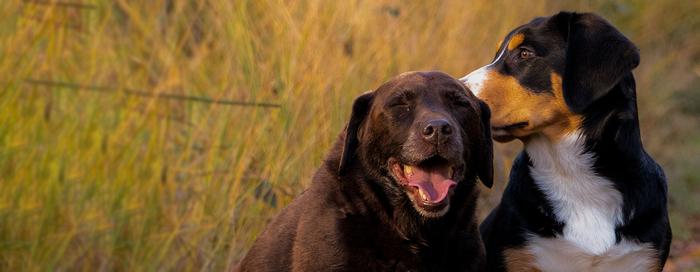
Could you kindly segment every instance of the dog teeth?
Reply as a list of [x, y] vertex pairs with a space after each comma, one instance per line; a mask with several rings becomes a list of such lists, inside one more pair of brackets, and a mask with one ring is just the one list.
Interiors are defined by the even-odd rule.
[[428, 195], [421, 189], [419, 189], [419, 193], [421, 197], [424, 201], [428, 201]]
[[451, 178], [453, 177], [454, 172], [454, 168], [450, 167], [448, 173], [448, 177]]
[[412, 166], [410, 166], [406, 165], [405, 167], [404, 165], [404, 172], [406, 176], [412, 176], [413, 174], [413, 170]]

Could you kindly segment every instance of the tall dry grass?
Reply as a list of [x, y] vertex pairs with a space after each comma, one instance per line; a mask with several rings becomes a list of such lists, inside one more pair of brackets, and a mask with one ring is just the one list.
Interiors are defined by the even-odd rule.
[[[642, 50], [642, 64], [636, 72], [644, 141], [650, 152], [664, 164], [669, 175], [674, 227], [681, 239], [699, 238], [688, 219], [697, 216], [700, 179], [699, 77], [700, 11], [698, 1], [458, 1], [292, 1], [270, 0], [248, 1], [209, 0], [105, 1], [8, 1], [0, 4], [0, 231], [0, 270], [224, 270], [241, 258], [270, 218], [307, 186], [314, 171], [345, 123], [353, 97], [404, 71], [438, 69], [458, 77], [491, 60], [497, 40], [515, 26], [562, 9], [598, 11], [620, 27]], [[482, 208], [485, 214], [498, 199], [512, 156], [519, 147], [518, 143], [497, 146], [497, 189], [483, 192]], [[280, 108], [221, 105], [166, 98], [162, 95], [183, 95], [242, 101], [278, 103]], [[148, 92], [150, 96], [134, 95], [133, 90]], [[42, 85], [33, 80], [51, 81]]]

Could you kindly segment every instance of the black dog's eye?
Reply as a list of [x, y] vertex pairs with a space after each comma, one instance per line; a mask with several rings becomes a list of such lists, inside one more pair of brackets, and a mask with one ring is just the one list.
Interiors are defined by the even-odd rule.
[[521, 48], [520, 51], [519, 55], [520, 59], [529, 59], [535, 56], [535, 54], [534, 52], [530, 50], [525, 48]]

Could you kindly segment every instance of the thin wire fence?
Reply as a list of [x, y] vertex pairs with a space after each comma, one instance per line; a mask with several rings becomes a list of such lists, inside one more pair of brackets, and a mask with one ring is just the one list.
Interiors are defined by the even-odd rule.
[[255, 107], [272, 108], [279, 108], [282, 106], [276, 103], [262, 102], [240, 101], [236, 100], [216, 99], [204, 96], [194, 96], [159, 92], [159, 93], [148, 92], [143, 90], [124, 88], [120, 88], [108, 86], [86, 85], [70, 82], [48, 80], [29, 78], [24, 80], [24, 83], [32, 85], [38, 85], [63, 89], [80, 90], [98, 92], [120, 92], [128, 95], [144, 97], [151, 97], [159, 99], [166, 99], [214, 104], [233, 106]]

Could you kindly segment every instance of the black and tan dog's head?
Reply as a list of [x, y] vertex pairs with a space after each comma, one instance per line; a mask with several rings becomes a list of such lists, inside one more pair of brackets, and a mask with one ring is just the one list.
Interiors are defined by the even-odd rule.
[[425, 217], [434, 218], [444, 215], [449, 209], [450, 199], [457, 186], [467, 186], [464, 181], [473, 181], [477, 176], [487, 186], [491, 187], [493, 171], [488, 107], [474, 96], [457, 80], [441, 72], [409, 72], [401, 75], [380, 86], [377, 90], [363, 94], [355, 100], [350, 121], [347, 128], [339, 172], [342, 176], [350, 168], [360, 167], [366, 175], [382, 182], [384, 188], [408, 198], [418, 213]]
[[599, 16], [588, 13], [562, 12], [551, 17], [537, 18], [529, 23], [515, 29], [499, 44], [496, 56], [492, 63], [473, 72], [461, 79], [476, 95], [487, 103], [492, 111], [491, 125], [494, 139], [504, 142], [516, 138], [526, 141], [530, 136], [540, 134], [552, 139], [556, 139], [581, 127], [588, 110], [611, 90], [627, 74], [639, 64], [638, 48], [608, 22]]

